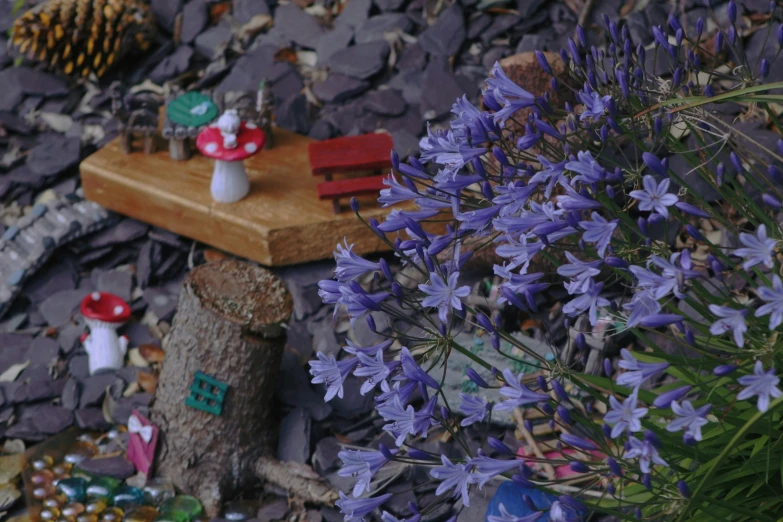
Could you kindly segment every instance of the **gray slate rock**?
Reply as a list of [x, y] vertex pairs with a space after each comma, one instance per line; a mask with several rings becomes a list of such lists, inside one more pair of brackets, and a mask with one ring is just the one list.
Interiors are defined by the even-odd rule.
[[70, 359], [68, 366], [69, 372], [72, 378], [79, 379], [83, 379], [89, 377], [89, 360], [87, 354], [77, 354]]
[[110, 270], [99, 274], [97, 280], [96, 290], [100, 292], [107, 292], [118, 296], [127, 302], [131, 301], [131, 297], [133, 282], [133, 276], [129, 272], [117, 270]]
[[231, 38], [231, 29], [229, 25], [226, 21], [222, 21], [217, 25], [209, 28], [197, 36], [194, 41], [195, 49], [202, 55], [207, 58], [212, 58], [215, 54], [218, 48]]
[[336, 52], [344, 49], [349, 46], [353, 38], [354, 32], [353, 28], [346, 26], [337, 26], [332, 30], [321, 37], [316, 46], [315, 50], [318, 57], [318, 63], [327, 63], [329, 58]]
[[112, 457], [87, 459], [79, 465], [82, 470], [93, 475], [103, 475], [115, 478], [119, 480], [123, 480], [131, 476], [136, 472], [132, 463], [125, 459], [122, 455]]
[[54, 326], [59, 326], [69, 321], [71, 317], [78, 307], [86, 294], [84, 290], [67, 290], [58, 292], [52, 295], [40, 304], [38, 309], [48, 324]]
[[396, 68], [400, 71], [421, 71], [425, 66], [427, 62], [427, 54], [418, 43], [406, 46], [401, 52], [396, 64]]
[[288, 503], [285, 499], [279, 499], [266, 503], [260, 507], [255, 518], [260, 522], [269, 522], [281, 520], [285, 520], [290, 510]]
[[160, 320], [169, 321], [171, 320], [176, 309], [177, 303], [177, 298], [162, 289], [150, 287], [144, 291], [143, 298], [150, 308]]
[[181, 36], [181, 42], [188, 44], [194, 41], [196, 37], [200, 34], [207, 25], [208, 21], [207, 3], [203, 0], [192, 0], [184, 6]]
[[466, 31], [463, 11], [459, 4], [455, 3], [450, 7], [442, 12], [435, 23], [424, 31], [419, 37], [418, 44], [426, 51], [433, 55], [448, 56], [455, 56], [464, 42], [466, 37]]
[[269, 15], [270, 11], [266, 1], [264, 0], [233, 0], [233, 7], [232, 14], [234, 18], [238, 23], [243, 25], [249, 22], [253, 16], [260, 15]]
[[367, 79], [374, 75], [383, 69], [390, 51], [387, 41], [375, 41], [362, 44], [358, 44], [333, 54], [329, 61], [329, 65], [332, 71], [363, 80]]
[[308, 115], [307, 99], [304, 94], [296, 94], [275, 107], [276, 124], [282, 128], [301, 134], [306, 134], [309, 132], [310, 122]]
[[112, 372], [89, 376], [82, 381], [82, 391], [80, 401], [80, 408], [92, 406], [100, 406], [104, 398], [107, 388], [110, 388], [110, 390], [119, 389], [120, 393], [124, 387], [124, 382]]
[[292, 2], [288, 4], [278, 7], [275, 14], [274, 24], [282, 34], [297, 44], [303, 47], [314, 49], [322, 35], [326, 32], [314, 17], [304, 11]]
[[102, 409], [97, 407], [92, 407], [90, 408], [85, 408], [75, 411], [75, 417], [77, 425], [82, 429], [101, 430], [106, 430], [112, 425], [106, 421], [103, 415]]
[[80, 383], [75, 379], [69, 379], [64, 388], [61, 395], [61, 406], [70, 410], [75, 410], [78, 406], [80, 394]]
[[60, 347], [56, 340], [47, 337], [38, 337], [32, 341], [27, 357], [30, 361], [31, 367], [39, 366], [48, 367], [58, 356]]
[[394, 89], [385, 89], [381, 90], [376, 90], [369, 93], [363, 97], [364, 108], [375, 114], [387, 116], [398, 116], [405, 112], [407, 105], [399, 90]]
[[417, 155], [419, 151], [419, 144], [420, 138], [404, 129], [400, 129], [391, 133], [392, 135], [394, 145], [394, 149], [402, 160], [408, 157]]
[[151, 0], [150, 6], [153, 14], [158, 24], [169, 32], [173, 30], [176, 15], [182, 10], [183, 4], [183, 0]]
[[331, 414], [332, 408], [329, 403], [324, 402], [323, 397], [314, 391], [310, 386], [310, 380], [305, 370], [301, 365], [295, 354], [287, 349], [283, 355], [281, 370], [276, 392], [278, 399], [284, 404], [291, 407], [307, 409], [315, 421], [322, 421]]
[[77, 164], [80, 160], [81, 146], [80, 139], [62, 136], [38, 145], [29, 151], [26, 162], [27, 166], [33, 174], [46, 177], [55, 176]]
[[265, 80], [273, 84], [294, 71], [294, 66], [289, 62], [275, 62], [276, 47], [268, 45], [262, 45], [248, 52], [237, 61], [228, 76], [222, 80], [216, 90], [219, 93], [234, 91], [240, 92], [245, 91], [253, 91], [257, 89], [260, 81]]
[[3, 87], [3, 96], [0, 100], [0, 110], [12, 111], [17, 109], [25, 96], [59, 96], [68, 94], [69, 90], [67, 83], [61, 78], [52, 74], [22, 66], [3, 69], [0, 73], [0, 83]]
[[412, 22], [405, 14], [399, 13], [389, 13], [376, 16], [368, 19], [357, 28], [355, 34], [355, 40], [357, 44], [366, 43], [376, 41], [386, 41], [385, 33], [401, 31], [407, 33], [412, 27]]
[[338, 103], [354, 97], [370, 87], [370, 83], [340, 74], [330, 74], [326, 80], [313, 84], [313, 93], [319, 100]]
[[344, 8], [337, 17], [335, 23], [335, 27], [348, 27], [354, 29], [358, 27], [368, 19], [370, 10], [372, 5], [372, 0], [352, 0], [346, 3]]
[[405, 0], [374, 0], [375, 5], [382, 11], [386, 12], [393, 11], [397, 11], [401, 9], [405, 2]]
[[455, 75], [449, 72], [447, 62], [433, 59], [425, 70], [421, 87], [421, 104], [420, 109], [422, 117], [427, 120], [439, 119], [449, 114], [454, 101], [463, 95], [465, 91]]
[[330, 436], [322, 439], [317, 443], [312, 459], [313, 467], [318, 474], [322, 476], [338, 467], [341, 461], [337, 455], [342, 449], [342, 444], [334, 437]]
[[280, 426], [280, 435], [278, 447], [277, 456], [280, 461], [291, 461], [304, 464], [309, 458], [310, 439], [311, 419], [309, 414], [305, 409], [297, 408], [284, 417]]
[[187, 45], [180, 45], [173, 53], [162, 60], [150, 73], [150, 78], [154, 83], [161, 84], [165, 81], [180, 75], [187, 71], [190, 66], [190, 61], [194, 53], [194, 49]]

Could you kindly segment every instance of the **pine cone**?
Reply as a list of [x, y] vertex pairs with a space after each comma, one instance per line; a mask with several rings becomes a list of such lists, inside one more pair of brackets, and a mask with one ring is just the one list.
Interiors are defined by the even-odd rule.
[[10, 44], [13, 51], [31, 60], [46, 63], [47, 67], [68, 75], [86, 77], [93, 71], [100, 78], [109, 69], [120, 62], [124, 56], [149, 49], [153, 41], [155, 28], [154, 20], [148, 5], [139, 0], [49, 0], [30, 10], [17, 19], [13, 27]]

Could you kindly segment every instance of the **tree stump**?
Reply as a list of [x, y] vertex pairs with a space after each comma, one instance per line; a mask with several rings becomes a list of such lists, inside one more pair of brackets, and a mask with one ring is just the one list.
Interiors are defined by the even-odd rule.
[[[199, 498], [210, 516], [217, 514], [222, 500], [234, 494], [257, 474], [257, 463], [261, 458], [274, 453], [279, 425], [273, 420], [273, 398], [286, 337], [283, 325], [292, 314], [293, 302], [283, 283], [266, 270], [244, 262], [227, 260], [199, 266], [191, 271], [184, 283], [169, 339], [151, 416], [153, 422], [159, 426], [162, 435], [157, 472], [169, 478], [182, 490]], [[197, 370], [229, 385], [220, 416], [186, 406], [185, 401]]]

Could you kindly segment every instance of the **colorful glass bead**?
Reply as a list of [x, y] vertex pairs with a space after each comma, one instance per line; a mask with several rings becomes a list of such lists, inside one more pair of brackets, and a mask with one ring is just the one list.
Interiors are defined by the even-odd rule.
[[49, 468], [54, 464], [54, 459], [48, 455], [44, 455], [32, 461], [31, 465], [34, 470], [38, 471]]
[[61, 515], [61, 511], [57, 508], [49, 508], [43, 509], [40, 513], [40, 519], [45, 520], [52, 521], [57, 519]]
[[157, 509], [151, 506], [141, 506], [126, 513], [125, 517], [123, 518], [123, 522], [153, 522], [158, 515]]
[[52, 483], [55, 477], [54, 473], [48, 469], [44, 469], [35, 472], [30, 479], [32, 484], [36, 486], [41, 486], [46, 485]]
[[76, 502], [67, 505], [62, 508], [62, 514], [66, 516], [72, 516], [76, 517], [84, 512], [86, 508], [83, 504]]
[[86, 512], [89, 513], [98, 515], [102, 513], [107, 507], [107, 502], [100, 500], [94, 500], [86, 505]]
[[76, 520], [78, 522], [97, 522], [100, 520], [99, 519], [98, 515], [90, 513], [84, 513], [80, 515], [79, 515]]
[[178, 495], [173, 498], [166, 501], [161, 505], [160, 510], [161, 513], [170, 512], [182, 512], [190, 519], [200, 516], [203, 512], [203, 507], [200, 501], [195, 497], [188, 495]]
[[86, 491], [87, 497], [93, 499], [99, 499], [104, 501], [108, 504], [111, 500], [120, 484], [120, 481], [112, 477], [106, 476], [101, 476], [93, 479], [88, 483]]
[[117, 507], [109, 507], [101, 513], [101, 520], [105, 522], [118, 522], [122, 521], [124, 515], [124, 511]]
[[94, 478], [93, 474], [85, 471], [77, 466], [73, 466], [71, 473], [71, 477], [79, 478], [83, 478], [88, 481]]
[[135, 487], [125, 485], [117, 488], [113, 497], [113, 505], [127, 511], [129, 509], [143, 505], [145, 501], [144, 491]]
[[46, 498], [42, 500], [42, 506], [45, 508], [60, 508], [63, 504], [67, 503], [67, 498], [60, 495], [53, 495]]
[[257, 503], [252, 501], [239, 500], [230, 502], [224, 505], [223, 512], [223, 518], [230, 521], [243, 521], [252, 518], [254, 518], [258, 510], [258, 506]]
[[73, 468], [73, 464], [66, 462], [62, 462], [53, 466], [51, 469], [55, 477], [62, 478], [68, 476]]
[[158, 506], [175, 496], [175, 490], [173, 484], [166, 479], [160, 478], [156, 479], [152, 479], [147, 481], [143, 488], [147, 503]]
[[74, 516], [62, 516], [55, 522], [76, 522], [76, 517]]
[[34, 498], [39, 499], [44, 499], [52, 495], [55, 491], [53, 484], [47, 484], [42, 486], [34, 488], [32, 492]]
[[166, 512], [161, 512], [156, 518], [154, 522], [189, 522], [190, 520], [189, 516], [185, 513], [180, 511], [168, 511]]
[[87, 480], [80, 477], [73, 477], [60, 480], [57, 483], [56, 490], [60, 493], [64, 494], [70, 501], [77, 502], [83, 502], [86, 498], [86, 488]]
[[90, 441], [81, 441], [74, 445], [74, 446], [65, 457], [65, 462], [73, 464], [78, 464], [98, 454], [99, 451], [97, 446]]

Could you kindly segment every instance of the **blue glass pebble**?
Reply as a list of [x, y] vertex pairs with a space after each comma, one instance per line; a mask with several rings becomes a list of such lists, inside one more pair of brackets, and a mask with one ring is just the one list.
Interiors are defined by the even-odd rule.
[[[500, 504], [502, 503], [507, 511], [511, 514], [517, 517], [523, 517], [535, 513], [529, 509], [522, 499], [523, 495], [529, 495], [535, 506], [543, 510], [549, 508], [556, 497], [536, 489], [528, 489], [512, 481], [504, 481], [498, 488], [488, 507], [485, 520], [488, 521], [488, 516], [500, 516]], [[537, 522], [549, 522], [548, 510]]]
[[17, 269], [11, 273], [7, 279], [7, 284], [10, 286], [14, 286], [20, 284], [24, 277], [25, 273], [25, 269]]
[[48, 208], [45, 204], [40, 203], [35, 205], [32, 207], [31, 212], [32, 217], [37, 218], [41, 217], [42, 216], [47, 212]]

